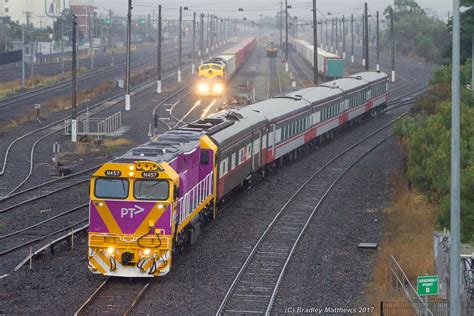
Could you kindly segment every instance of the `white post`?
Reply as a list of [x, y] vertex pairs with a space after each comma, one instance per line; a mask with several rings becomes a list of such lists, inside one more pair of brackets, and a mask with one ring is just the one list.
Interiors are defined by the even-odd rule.
[[351, 58], [351, 63], [354, 63], [354, 55], [352, 55]]
[[157, 93], [160, 94], [162, 92], [161, 81], [162, 80], [158, 80], [157, 83]]
[[195, 64], [192, 64], [192, 74], [195, 74]]
[[396, 71], [392, 70], [391, 75], [391, 81], [394, 82], [395, 82], [395, 72]]
[[72, 119], [71, 122], [71, 140], [73, 143], [77, 141], [77, 121], [76, 119]]
[[289, 70], [289, 66], [287, 60], [285, 63], [285, 71], [288, 72]]
[[182, 70], [178, 70], [178, 82], [182, 82], [181, 71]]
[[362, 65], [365, 66], [366, 65], [366, 61], [364, 57], [362, 60]]
[[378, 64], [376, 64], [376, 71], [380, 71], [380, 65]]
[[130, 96], [131, 95], [127, 94], [125, 96], [125, 109], [126, 111], [130, 111], [131, 107], [131, 101]]

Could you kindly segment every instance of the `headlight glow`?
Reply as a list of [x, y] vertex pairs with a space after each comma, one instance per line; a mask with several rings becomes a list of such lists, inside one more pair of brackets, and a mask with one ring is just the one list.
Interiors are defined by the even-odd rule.
[[199, 83], [198, 86], [198, 92], [201, 94], [205, 94], [209, 93], [209, 85], [206, 83]]
[[148, 256], [149, 254], [150, 256], [151, 250], [149, 249], [145, 249], [144, 251], [144, 255]]
[[107, 252], [110, 256], [111, 255], [113, 254], [115, 250], [114, 247], [111, 246], [107, 248]]
[[214, 84], [213, 88], [213, 92], [216, 93], [222, 93], [224, 91], [224, 87], [223, 84], [217, 83], [218, 84]]

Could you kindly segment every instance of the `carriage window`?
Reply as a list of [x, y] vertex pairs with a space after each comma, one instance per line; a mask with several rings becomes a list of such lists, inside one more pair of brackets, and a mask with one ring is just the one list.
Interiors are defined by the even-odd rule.
[[124, 179], [101, 178], [97, 178], [95, 182], [94, 193], [95, 197], [100, 198], [122, 199], [128, 196], [129, 184], [128, 180]]
[[232, 153], [231, 158], [231, 166], [230, 168], [231, 170], [235, 168], [236, 162], [236, 153]]
[[221, 67], [220, 66], [212, 65], [211, 68], [217, 70], [221, 70]]
[[168, 199], [169, 195], [169, 182], [166, 180], [136, 180], [134, 183], [134, 198], [142, 200], [164, 200]]
[[200, 67], [200, 69], [205, 70], [210, 68], [210, 66], [208, 65], [204, 65]]
[[220, 164], [220, 177], [222, 177], [227, 174], [228, 170], [228, 158], [226, 158], [222, 160]]
[[244, 148], [241, 148], [239, 151], [239, 157], [238, 164], [241, 164], [244, 160]]

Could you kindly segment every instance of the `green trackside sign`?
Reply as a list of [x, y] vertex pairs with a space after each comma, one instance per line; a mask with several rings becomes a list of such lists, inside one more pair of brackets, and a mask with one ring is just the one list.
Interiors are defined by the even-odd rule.
[[421, 296], [422, 295], [438, 295], [439, 285], [439, 280], [437, 275], [433, 276], [418, 276], [417, 281], [417, 294]]

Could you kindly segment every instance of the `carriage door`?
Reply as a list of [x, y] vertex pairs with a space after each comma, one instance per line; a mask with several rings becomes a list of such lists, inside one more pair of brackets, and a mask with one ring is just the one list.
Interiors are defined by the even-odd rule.
[[[252, 169], [254, 170], [258, 169], [260, 167], [261, 161], [261, 132], [260, 130], [256, 132], [257, 137], [253, 140], [252, 145]], [[257, 162], [257, 167], [256, 169], [255, 163]]]

